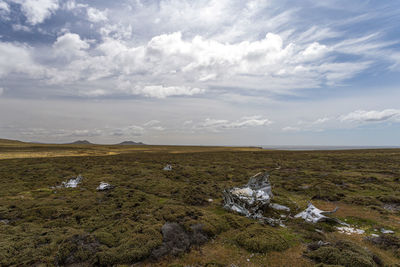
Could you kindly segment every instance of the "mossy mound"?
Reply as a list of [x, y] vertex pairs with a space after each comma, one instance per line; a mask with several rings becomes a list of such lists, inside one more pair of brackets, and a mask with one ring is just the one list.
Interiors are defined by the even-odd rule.
[[239, 246], [244, 248], [250, 252], [263, 253], [271, 251], [281, 251], [285, 250], [289, 248], [294, 238], [291, 234], [284, 229], [279, 229], [264, 225], [254, 224], [246, 229], [237, 230], [232, 233], [232, 240]]
[[377, 256], [363, 248], [349, 241], [338, 241], [329, 245], [319, 246], [309, 246], [309, 250], [304, 254], [308, 257], [319, 263], [334, 265], [339, 265], [347, 267], [370, 267], [381, 266], [381, 260]]

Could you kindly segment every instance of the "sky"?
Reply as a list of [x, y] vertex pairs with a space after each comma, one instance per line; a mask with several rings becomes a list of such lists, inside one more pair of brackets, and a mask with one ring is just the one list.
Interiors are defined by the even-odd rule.
[[112, 1], [62, 0], [0, 0], [0, 138], [39, 142], [62, 143], [85, 139], [95, 143], [116, 143], [127, 140], [140, 141], [150, 144], [209, 145], [297, 145], [400, 146], [400, 1], [362, 0], [289, 1], [285, 0], [244, 1], [234, 0], [118, 0]]

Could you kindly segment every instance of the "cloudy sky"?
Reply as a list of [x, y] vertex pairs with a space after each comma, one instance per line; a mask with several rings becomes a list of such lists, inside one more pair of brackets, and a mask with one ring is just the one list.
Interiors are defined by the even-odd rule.
[[114, 143], [126, 140], [142, 141], [151, 144], [288, 145], [400, 145], [400, 1], [333, 0], [315, 1], [256, 0], [250, 1], [222, 0], [121, 0], [109, 1], [67, 0], [0, 0], [0, 137], [27, 141], [62, 142], [84, 139], [100, 143]]

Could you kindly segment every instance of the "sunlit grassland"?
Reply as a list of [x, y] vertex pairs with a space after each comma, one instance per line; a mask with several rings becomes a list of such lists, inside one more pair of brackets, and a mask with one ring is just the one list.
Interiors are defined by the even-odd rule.
[[[383, 209], [386, 203], [400, 203], [400, 150], [306, 151], [269, 151], [256, 148], [168, 146], [55, 145], [32, 144], [3, 141], [0, 144], [0, 227], [0, 265], [33, 265], [37, 264], [56, 265], [68, 264], [71, 260], [82, 265], [107, 265], [140, 262], [149, 266], [179, 266], [199, 264], [203, 266], [292, 266], [312, 266], [316, 263], [303, 256], [307, 244], [313, 241], [347, 240], [373, 251], [388, 265], [399, 262], [399, 252], [378, 247], [366, 240], [366, 236], [381, 228], [394, 230], [397, 234], [400, 230], [400, 212]], [[339, 205], [336, 217], [356, 227], [366, 231], [366, 235], [345, 235], [337, 232], [332, 224], [325, 223], [310, 225], [298, 219], [285, 220], [286, 227], [270, 227], [222, 209], [222, 189], [245, 184], [250, 176], [265, 170], [270, 171], [275, 199], [278, 203], [289, 206], [294, 214], [304, 209], [309, 200], [322, 209], [331, 209]], [[152, 251], [162, 243], [161, 226], [166, 222], [177, 222], [186, 229], [200, 222], [210, 239], [207, 243], [177, 257], [170, 256], [159, 259], [148, 259]], [[78, 188], [51, 189], [57, 184], [79, 174], [85, 178]], [[96, 188], [101, 181], [110, 183], [116, 187], [108, 192], [97, 192]], [[164, 164], [172, 164], [173, 171], [163, 171]]]

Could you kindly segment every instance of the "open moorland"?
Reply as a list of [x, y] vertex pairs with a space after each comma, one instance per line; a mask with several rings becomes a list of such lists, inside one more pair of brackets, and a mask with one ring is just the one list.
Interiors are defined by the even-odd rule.
[[[137, 264], [134, 266], [315, 266], [335, 265], [348, 266], [400, 266], [400, 149], [332, 151], [271, 151], [255, 148], [161, 146], [44, 145], [0, 140], [0, 266], [107, 266]], [[291, 211], [282, 221], [283, 226], [270, 226], [223, 209], [223, 189], [246, 184], [250, 176], [262, 171], [269, 171], [275, 202], [289, 207]], [[304, 210], [310, 200], [318, 209], [329, 210], [340, 207], [332, 216], [349, 225], [345, 234], [336, 227], [342, 226], [332, 222], [309, 223], [293, 216]], [[81, 174], [84, 180], [75, 188], [62, 188], [62, 182]], [[174, 234], [167, 236], [161, 230], [166, 223], [176, 226]], [[104, 191], [95, 190], [101, 182], [110, 183], [114, 188]], [[277, 211], [265, 210], [265, 216], [282, 215]], [[172, 250], [161, 251], [166, 242], [170, 243]], [[166, 164], [171, 164], [172, 171], [162, 170]]]

